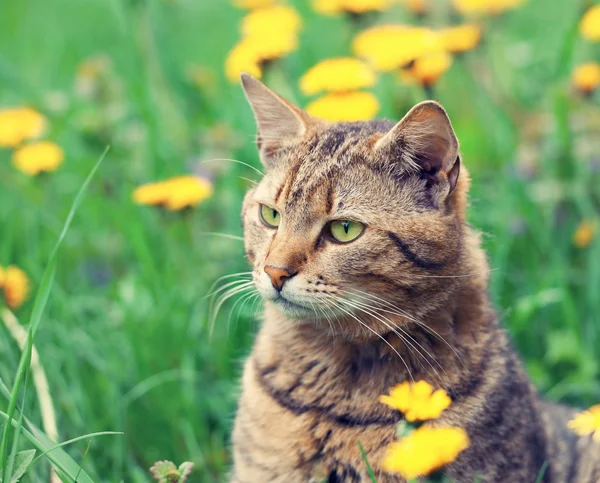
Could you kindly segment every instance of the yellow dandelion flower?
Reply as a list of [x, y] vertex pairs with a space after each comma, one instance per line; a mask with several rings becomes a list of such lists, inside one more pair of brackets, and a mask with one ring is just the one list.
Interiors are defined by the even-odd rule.
[[270, 7], [275, 4], [277, 0], [233, 0], [233, 4], [237, 7], [250, 10]]
[[584, 220], [578, 226], [573, 236], [573, 244], [579, 248], [584, 248], [590, 244], [594, 237], [595, 225], [592, 221]]
[[591, 41], [600, 41], [600, 4], [592, 6], [583, 16], [580, 22], [579, 27], [581, 33], [583, 37]]
[[4, 284], [3, 282], [4, 296], [5, 300], [8, 306], [13, 309], [18, 309], [26, 299], [29, 292], [29, 281], [27, 276], [23, 270], [15, 266], [8, 266], [4, 272]]
[[470, 446], [470, 441], [466, 432], [462, 428], [449, 427], [431, 428], [433, 427], [422, 426], [406, 437], [389, 445], [383, 461], [383, 470], [394, 473], [398, 473], [408, 480], [427, 475], [455, 461], [459, 454]]
[[577, 434], [581, 436], [586, 436], [591, 435], [595, 441], [600, 442], [600, 404], [599, 404], [589, 408], [589, 409], [576, 415], [568, 424], [569, 428], [573, 430]]
[[572, 82], [575, 87], [586, 94], [590, 93], [600, 85], [600, 63], [590, 62], [579, 65], [576, 67], [572, 75]]
[[482, 29], [480, 25], [467, 23], [465, 24], [446, 28], [439, 31], [440, 41], [444, 49], [445, 50], [452, 53], [462, 53], [471, 50], [477, 46], [480, 41], [482, 34]]
[[353, 50], [357, 56], [366, 60], [373, 65], [375, 69], [382, 71], [391, 71], [403, 67], [418, 58], [440, 50], [440, 40], [438, 35], [430, 29], [421, 27], [415, 27], [400, 25], [386, 25], [373, 27], [362, 32], [353, 39]]
[[40, 136], [45, 128], [46, 122], [45, 117], [33, 109], [26, 107], [12, 108], [0, 109], [0, 147], [15, 147], [26, 140], [34, 139]]
[[445, 52], [440, 52], [416, 59], [412, 66], [408, 70], [412, 79], [424, 86], [429, 87], [434, 85], [439, 79], [452, 65], [452, 56]]
[[406, 9], [418, 15], [423, 15], [429, 11], [430, 7], [430, 0], [402, 0], [401, 2]]
[[6, 276], [6, 272], [3, 267], [0, 267], [0, 290], [3, 286], [5, 281]]
[[239, 82], [239, 77], [242, 72], [246, 72], [257, 78], [262, 78], [262, 73], [261, 60], [254, 48], [254, 46], [245, 39], [238, 43], [229, 53], [225, 62], [225, 73], [230, 82], [235, 83]]
[[212, 183], [208, 180], [203, 178], [192, 176], [179, 176], [160, 182], [143, 185], [134, 190], [133, 195], [133, 200], [138, 204], [144, 205], [163, 206], [168, 209], [175, 211], [194, 206], [198, 204], [211, 196], [213, 192], [213, 188]]
[[514, 9], [519, 7], [526, 2], [523, 0], [454, 0], [453, 2], [454, 6], [459, 13], [466, 15], [483, 15], [488, 14], [495, 15], [500, 14], [508, 10]]
[[299, 14], [293, 7], [279, 5], [273, 7], [256, 10], [250, 13], [243, 19], [241, 28], [243, 36], [247, 37], [254, 36], [273, 36], [275, 31], [281, 31], [290, 34], [297, 34], [300, 30], [302, 26], [302, 20]]
[[250, 44], [250, 49], [254, 51], [257, 58], [262, 62], [277, 59], [297, 49], [298, 45], [298, 39], [297, 34], [278, 30], [272, 32], [273, 35], [255, 36], [247, 37], [242, 41]]
[[407, 421], [411, 422], [420, 420], [421, 421], [438, 418], [441, 414], [451, 403], [451, 399], [443, 389], [433, 391], [433, 387], [425, 381], [421, 380], [414, 384], [407, 382], [400, 383], [392, 389], [389, 396], [383, 395], [379, 397], [379, 401], [386, 405], [403, 413]]
[[377, 113], [380, 107], [377, 99], [371, 92], [358, 92], [330, 93], [312, 102], [306, 107], [306, 111], [313, 116], [331, 121], [340, 122], [366, 120], [372, 119]]
[[61, 147], [54, 143], [49, 141], [42, 141], [25, 145], [15, 151], [12, 158], [13, 164], [16, 168], [28, 175], [33, 176], [43, 172], [49, 172], [57, 170], [64, 160], [64, 153]]
[[376, 80], [375, 73], [368, 65], [358, 59], [348, 58], [333, 58], [321, 61], [306, 72], [300, 80], [300, 89], [307, 95], [312, 95], [322, 91], [339, 92], [345, 92], [373, 86]]
[[374, 11], [383, 11], [389, 8], [393, 4], [394, 0], [312, 0], [313, 9], [317, 12], [326, 15], [332, 15], [342, 13], [363, 14]]

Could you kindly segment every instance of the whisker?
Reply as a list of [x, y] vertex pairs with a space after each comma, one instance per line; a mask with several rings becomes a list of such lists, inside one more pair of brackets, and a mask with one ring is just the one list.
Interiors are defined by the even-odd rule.
[[405, 360], [397, 350], [381, 335], [362, 321], [354, 314], [350, 311], [348, 311], [341, 306], [347, 302], [340, 297], [328, 295], [326, 296], [331, 298], [340, 305], [336, 307], [360, 323], [361, 325], [381, 339], [385, 344], [389, 346], [394, 353], [398, 356], [406, 368], [409, 375], [413, 383], [415, 382], [409, 367]]
[[217, 236], [223, 238], [239, 241], [244, 241], [244, 237], [231, 234], [230, 234], [215, 232], [200, 232], [196, 234], [199, 235]]
[[213, 288], [217, 285], [218, 281], [226, 278], [230, 278], [232, 277], [227, 277], [223, 278], [223, 277], [213, 284], [209, 290], [213, 290], [203, 297], [205, 299], [212, 297], [218, 293], [221, 292], [231, 286], [236, 284], [252, 282], [252, 279], [245, 279], [235, 280], [231, 282], [229, 282], [223, 285], [216, 289]]
[[[413, 349], [430, 367], [439, 380], [442, 387], [445, 387], [443, 380], [437, 371], [433, 366], [429, 360], [428, 357], [432, 359], [435, 363], [442, 371], [450, 383], [450, 379], [447, 373], [443, 367], [429, 351], [405, 330], [397, 326], [387, 317], [378, 315], [370, 310], [366, 310], [365, 308], [378, 310], [376, 308], [359, 302], [353, 302], [347, 301], [358, 309], [375, 318], [382, 323], [409, 346], [409, 349]], [[402, 331], [401, 335], [398, 331]], [[426, 354], [424, 355], [421, 351], [422, 351]]]
[[228, 158], [214, 158], [216, 159], [205, 160], [200, 162], [200, 164], [203, 164], [211, 162], [219, 162], [228, 161], [237, 163], [248, 167], [252, 169], [259, 174], [264, 177], [266, 173], [264, 173], [257, 168], [245, 162], [239, 160]]
[[241, 286], [235, 286], [228, 290], [222, 293], [217, 303], [212, 307], [210, 311], [212, 315], [210, 322], [210, 335], [212, 336], [216, 319], [220, 309], [225, 302], [232, 297], [239, 294], [253, 289], [253, 282], [248, 282]]
[[405, 311], [401, 309], [387, 300], [357, 289], [346, 289], [349, 293], [358, 292], [353, 295], [364, 298], [368, 300], [376, 300], [385, 304], [393, 310], [379, 309], [385, 312], [402, 316], [406, 318], [410, 321], [418, 325], [429, 332], [435, 337], [445, 344], [453, 353], [466, 371], [470, 372], [459, 353], [443, 336], [423, 322], [413, 317]]

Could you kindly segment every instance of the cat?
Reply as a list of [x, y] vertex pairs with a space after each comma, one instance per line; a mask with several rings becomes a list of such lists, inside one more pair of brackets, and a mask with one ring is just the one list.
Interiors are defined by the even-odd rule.
[[435, 101], [425, 101], [412, 108], [397, 125], [387, 121], [331, 123], [312, 117], [245, 73], [241, 81], [258, 126], [258, 149], [266, 174], [245, 196], [242, 213], [246, 255], [253, 268], [253, 282], [265, 301], [264, 319], [244, 368], [241, 393], [233, 433], [233, 466], [230, 478], [233, 483], [276, 482], [371, 482], [357, 442], [362, 444], [379, 483], [404, 481], [399, 476], [384, 472], [382, 460], [402, 415], [379, 402], [377, 398], [402, 381], [423, 380], [448, 392], [453, 402], [436, 423], [465, 429], [472, 443], [445, 472], [455, 482], [536, 482], [599, 482], [600, 474], [600, 444], [576, 436], [567, 427], [572, 410], [540, 401], [499, 323], [488, 296], [488, 266], [478, 233], [465, 221], [470, 176], [462, 163], [457, 139], [445, 109]]

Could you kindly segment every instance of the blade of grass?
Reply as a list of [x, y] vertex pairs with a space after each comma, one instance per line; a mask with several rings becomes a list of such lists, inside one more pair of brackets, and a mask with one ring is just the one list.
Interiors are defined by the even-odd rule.
[[376, 480], [374, 472], [368, 460], [367, 455], [360, 441], [358, 441], [358, 445], [360, 449], [361, 455], [366, 465], [367, 469], [371, 482], [372, 483], [376, 483]]
[[[8, 420], [12, 421], [16, 409], [18, 396], [24, 381], [24, 376], [30, 364], [33, 340], [49, 297], [55, 274], [58, 251], [64, 239], [74, 217], [76, 211], [81, 202], [90, 183], [110, 148], [107, 147], [94, 166], [75, 197], [62, 230], [51, 254], [43, 274], [41, 283], [35, 298], [31, 316], [26, 347], [21, 356], [12, 390], [7, 413]], [[8, 481], [9, 465], [7, 461], [8, 445], [11, 427], [8, 423], [3, 429], [0, 441], [0, 464], [2, 464], [2, 481]], [[16, 447], [11, 454], [13, 461]]]
[[[75, 482], [75, 475], [80, 471], [80, 465], [73, 460], [65, 451], [60, 448], [55, 448], [56, 443], [51, 440], [38, 428], [25, 418], [25, 421], [31, 429], [31, 432], [24, 428], [21, 429], [21, 432], [28, 441], [41, 451], [47, 453], [47, 457], [58, 470], [72, 482]], [[86, 472], [82, 470], [77, 481], [79, 483], [93, 483], [93, 481]], [[13, 427], [18, 428], [18, 421], [9, 419], [6, 413], [0, 411], [0, 418], [11, 422]], [[47, 452], [54, 447], [55, 451]]]
[[124, 433], [122, 432], [104, 431], [106, 432], [99, 432], [86, 434], [63, 442], [56, 445], [50, 448], [43, 452], [39, 455], [31, 462], [30, 467], [34, 464], [41, 458], [45, 456], [49, 453], [57, 449], [68, 445], [85, 439], [108, 435], [124, 435]]

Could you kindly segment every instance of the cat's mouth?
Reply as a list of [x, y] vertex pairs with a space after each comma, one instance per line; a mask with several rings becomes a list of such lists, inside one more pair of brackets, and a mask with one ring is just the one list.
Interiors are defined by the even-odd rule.
[[295, 318], [304, 318], [308, 317], [315, 318], [315, 312], [314, 308], [309, 307], [296, 302], [293, 302], [279, 293], [271, 300], [278, 308], [281, 311], [286, 315]]

